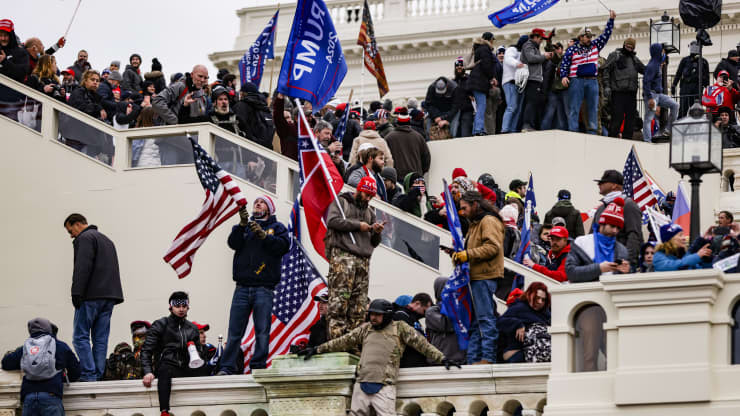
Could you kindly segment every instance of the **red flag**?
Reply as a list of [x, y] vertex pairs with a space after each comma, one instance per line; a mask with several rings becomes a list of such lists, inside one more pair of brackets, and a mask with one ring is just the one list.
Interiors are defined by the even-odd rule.
[[301, 187], [301, 198], [309, 234], [315, 250], [326, 259], [324, 240], [327, 228], [324, 216], [330, 204], [334, 203], [336, 196], [341, 190], [344, 184], [343, 180], [330, 156], [313, 135], [313, 133], [309, 128], [303, 112], [299, 111], [300, 116], [298, 121], [298, 141]]

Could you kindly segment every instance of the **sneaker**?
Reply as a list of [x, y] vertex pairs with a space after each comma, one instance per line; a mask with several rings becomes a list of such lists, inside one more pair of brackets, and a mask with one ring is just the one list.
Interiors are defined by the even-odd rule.
[[230, 375], [230, 374], [223, 370], [221, 370], [216, 373], [216, 376], [226, 376]]
[[662, 131], [661, 131], [659, 135], [659, 136], [667, 138], [670, 138], [671, 136], [671, 131], [667, 129], [666, 129]]

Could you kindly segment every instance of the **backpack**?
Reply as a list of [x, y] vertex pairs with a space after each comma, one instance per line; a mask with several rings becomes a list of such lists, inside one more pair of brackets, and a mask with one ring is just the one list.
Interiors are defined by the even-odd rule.
[[56, 367], [56, 341], [52, 336], [47, 334], [36, 338], [30, 337], [24, 342], [21, 363], [21, 369], [27, 379], [35, 381], [41, 381], [50, 379], [60, 372]]
[[715, 85], [711, 85], [706, 88], [702, 96], [702, 105], [707, 107], [714, 108], [718, 108], [724, 105], [726, 88], [719, 86]]

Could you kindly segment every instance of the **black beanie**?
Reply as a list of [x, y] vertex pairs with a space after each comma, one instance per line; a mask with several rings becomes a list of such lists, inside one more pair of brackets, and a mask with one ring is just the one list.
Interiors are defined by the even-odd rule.
[[152, 71], [160, 71], [162, 70], [162, 66], [161, 64], [156, 57], [152, 59], [152, 63], [151, 67]]

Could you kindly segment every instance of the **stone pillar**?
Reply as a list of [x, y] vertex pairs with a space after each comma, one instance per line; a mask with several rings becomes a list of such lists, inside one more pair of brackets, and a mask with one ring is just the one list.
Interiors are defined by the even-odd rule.
[[313, 356], [309, 361], [293, 354], [274, 357], [271, 369], [253, 370], [253, 378], [264, 387], [269, 403], [269, 415], [274, 416], [308, 416], [312, 415], [345, 416], [350, 405], [356, 365], [359, 360], [356, 356], [346, 353], [327, 353]]
[[20, 371], [6, 371], [0, 370], [0, 416], [15, 416], [16, 410], [21, 408], [22, 404], [20, 401], [20, 387], [22, 380], [22, 376]]

